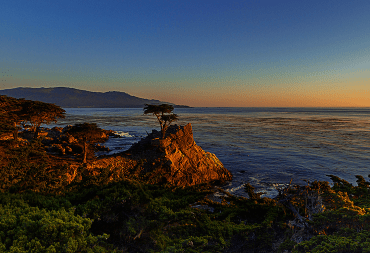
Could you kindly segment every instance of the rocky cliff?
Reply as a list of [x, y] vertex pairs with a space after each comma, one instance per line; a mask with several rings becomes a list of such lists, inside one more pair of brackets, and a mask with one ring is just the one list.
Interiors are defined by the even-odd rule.
[[213, 154], [205, 151], [194, 142], [191, 123], [184, 126], [169, 126], [165, 139], [160, 139], [161, 133], [155, 130], [144, 139], [133, 145], [127, 152], [134, 159], [142, 159], [144, 162], [142, 171], [140, 173], [147, 176], [148, 180], [154, 182], [162, 182], [177, 186], [188, 186], [215, 181], [222, 182], [227, 181], [232, 179], [232, 175], [223, 165], [217, 157]]

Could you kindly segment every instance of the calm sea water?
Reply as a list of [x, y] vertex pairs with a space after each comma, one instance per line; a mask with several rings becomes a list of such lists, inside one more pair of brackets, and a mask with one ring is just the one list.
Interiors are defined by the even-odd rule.
[[[311, 181], [318, 180], [331, 180], [325, 175], [334, 174], [354, 184], [356, 180], [355, 175], [363, 175], [366, 179], [370, 172], [370, 108], [183, 108], [175, 110], [180, 119], [176, 124], [183, 125], [188, 123], [192, 124], [195, 142], [205, 150], [215, 154], [233, 175], [233, 181], [223, 187], [236, 195], [245, 195], [242, 188], [243, 184], [249, 182], [259, 190], [267, 191], [267, 197], [277, 194], [274, 185], [286, 184], [292, 179], [294, 183], [305, 184], [304, 179]], [[153, 129], [159, 130], [159, 125], [154, 116], [144, 115], [142, 109], [121, 109], [110, 108], [98, 109], [78, 108], [74, 109], [68, 108], [66, 118], [57, 122], [59, 126], [84, 122], [97, 123], [99, 127], [116, 131], [123, 137], [109, 140], [106, 144], [112, 149], [111, 153], [118, 152], [128, 149], [131, 144], [146, 136]]]

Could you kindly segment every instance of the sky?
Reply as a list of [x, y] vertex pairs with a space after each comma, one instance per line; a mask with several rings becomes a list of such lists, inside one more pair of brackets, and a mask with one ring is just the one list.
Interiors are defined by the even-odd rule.
[[68, 87], [98, 92], [121, 91], [135, 96], [198, 107], [370, 107], [370, 1], [366, 0], [319, 0], [259, 0], [170, 0], [108, 0], [104, 1], [86, 0], [73, 1], [15, 0], [2, 2], [0, 9], [0, 90], [19, 87]]

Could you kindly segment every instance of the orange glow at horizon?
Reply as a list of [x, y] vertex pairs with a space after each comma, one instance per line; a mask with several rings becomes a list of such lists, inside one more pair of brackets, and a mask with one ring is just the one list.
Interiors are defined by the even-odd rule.
[[[154, 99], [181, 105], [186, 105], [194, 107], [370, 107], [370, 96], [369, 81], [365, 78], [353, 78], [336, 82], [322, 84], [318, 82], [307, 83], [269, 84], [244, 85], [240, 82], [213, 85], [215, 84], [206, 82], [195, 85], [191, 83], [162, 83], [146, 86], [141, 83], [125, 83], [115, 82], [108, 85], [97, 82], [85, 81], [76, 81], [69, 83], [60, 80], [52, 82], [48, 80], [43, 81], [28, 79], [29, 80], [13, 78], [14, 87], [8, 87], [6, 88], [23, 87], [69, 87], [98, 92], [118, 91], [127, 93], [133, 96], [148, 99]], [[28, 85], [21, 85], [26, 82]]]
[[153, 98], [177, 104], [187, 105], [197, 107], [370, 107], [370, 89], [366, 88], [369, 84], [367, 81], [359, 81], [346, 85], [340, 84], [336, 89], [319, 89], [309, 88], [303, 89], [302, 87], [294, 89], [281, 89], [277, 88], [267, 89], [252, 89], [237, 87], [232, 87], [208, 90], [202, 89], [195, 90], [187, 89], [182, 89], [180, 93], [175, 90], [157, 91], [155, 90], [134, 92], [132, 88], [132, 94], [136, 93], [136, 96], [148, 98]]

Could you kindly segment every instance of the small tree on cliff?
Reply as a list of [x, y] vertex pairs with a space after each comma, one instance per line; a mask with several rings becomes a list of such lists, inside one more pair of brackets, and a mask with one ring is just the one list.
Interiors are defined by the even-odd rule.
[[145, 104], [144, 110], [144, 114], [152, 114], [156, 116], [160, 125], [163, 139], [165, 138], [165, 134], [167, 129], [173, 121], [179, 120], [178, 119], [178, 115], [173, 113], [174, 108], [173, 106], [168, 104], [154, 105]]
[[87, 155], [89, 148], [89, 146], [91, 146], [96, 143], [103, 142], [107, 139], [103, 136], [104, 130], [100, 128], [94, 123], [84, 123], [82, 124], [76, 124], [69, 129], [65, 132], [76, 138], [83, 146], [83, 163], [86, 164], [87, 162]]

